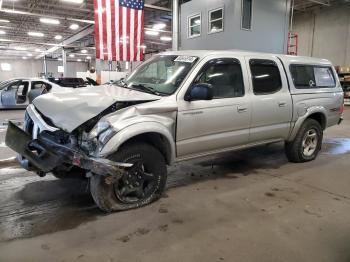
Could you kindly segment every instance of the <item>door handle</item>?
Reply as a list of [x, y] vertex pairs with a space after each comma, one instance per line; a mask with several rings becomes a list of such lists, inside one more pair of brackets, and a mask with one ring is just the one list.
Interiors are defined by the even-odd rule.
[[248, 108], [246, 107], [241, 106], [237, 106], [237, 112], [239, 113], [243, 113], [248, 111]]
[[285, 107], [287, 104], [288, 103], [284, 101], [280, 101], [279, 103], [278, 101], [278, 106], [281, 107]]

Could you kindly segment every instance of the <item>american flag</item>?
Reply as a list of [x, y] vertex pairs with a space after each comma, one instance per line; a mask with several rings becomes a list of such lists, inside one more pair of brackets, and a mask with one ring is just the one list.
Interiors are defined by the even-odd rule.
[[95, 18], [95, 30], [96, 52], [96, 58], [99, 59], [113, 61], [143, 61], [143, 50], [144, 34], [143, 30], [144, 24], [144, 0], [94, 0]]

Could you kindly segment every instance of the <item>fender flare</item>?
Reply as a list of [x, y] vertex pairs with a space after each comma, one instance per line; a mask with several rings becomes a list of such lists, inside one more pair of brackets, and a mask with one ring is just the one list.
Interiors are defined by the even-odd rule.
[[[298, 119], [296, 121], [288, 139], [288, 141], [293, 141], [296, 136], [300, 128], [305, 121], [307, 119], [313, 114], [317, 113], [321, 113], [324, 117], [325, 121], [325, 125], [323, 126], [327, 127], [327, 110], [322, 106], [312, 106], [314, 107], [305, 108], [301, 108], [301, 110], [306, 110], [303, 112], [301, 112], [298, 110], [297, 114], [300, 115]], [[303, 115], [301, 114], [304, 113]]]
[[168, 157], [168, 164], [172, 164], [175, 160], [176, 152], [176, 148], [173, 135], [170, 132], [167, 127], [157, 122], [153, 121], [147, 121], [145, 122], [132, 124], [122, 129], [116, 134], [105, 144], [100, 153], [100, 156], [105, 157], [115, 152], [119, 149], [122, 144], [136, 136], [148, 133], [156, 133], [164, 137], [170, 148], [170, 157]]

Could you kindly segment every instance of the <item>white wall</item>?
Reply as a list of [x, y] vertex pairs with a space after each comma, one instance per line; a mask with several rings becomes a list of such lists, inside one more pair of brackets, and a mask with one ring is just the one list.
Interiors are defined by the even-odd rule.
[[325, 8], [324, 9], [315, 11], [311, 13], [299, 14], [294, 17], [293, 28], [293, 32], [298, 33], [299, 37], [299, 48], [298, 55], [310, 56], [324, 58], [331, 60], [334, 65], [346, 66], [350, 66], [350, 4], [340, 6]]
[[[43, 61], [41, 60], [30, 59], [26, 60], [18, 59], [10, 59], [8, 60], [0, 59], [0, 63], [8, 63], [12, 65], [12, 70], [8, 72], [3, 72], [0, 67], [0, 81], [5, 80], [10, 78], [25, 77], [37, 77], [39, 73], [43, 73], [44, 71]], [[68, 71], [67, 76], [72, 77], [76, 77], [76, 72], [83, 71], [87, 71], [88, 67], [88, 64], [84, 62], [67, 62]], [[55, 77], [61, 76], [61, 73], [58, 73], [58, 65], [62, 65], [62, 61], [47, 61], [48, 72], [52, 72]]]

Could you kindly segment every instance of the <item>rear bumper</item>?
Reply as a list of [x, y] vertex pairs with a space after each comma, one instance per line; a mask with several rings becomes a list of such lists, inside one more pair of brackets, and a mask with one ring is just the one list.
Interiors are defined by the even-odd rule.
[[45, 134], [39, 134], [37, 139], [33, 139], [30, 135], [11, 122], [9, 122], [5, 140], [7, 146], [19, 154], [18, 160], [23, 168], [43, 174], [47, 173], [64, 164], [67, 164], [79, 167], [95, 174], [106, 176], [111, 175], [120, 178], [125, 170], [133, 165], [130, 164], [114, 162], [106, 159], [94, 158], [88, 156], [80, 150], [74, 149], [67, 146], [59, 144], [53, 141]]

